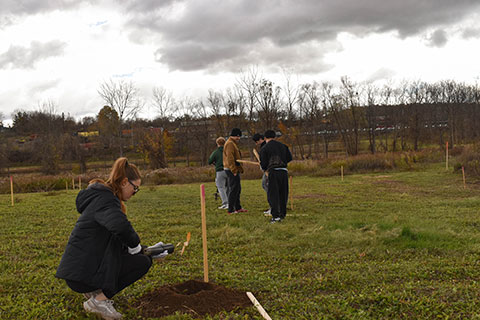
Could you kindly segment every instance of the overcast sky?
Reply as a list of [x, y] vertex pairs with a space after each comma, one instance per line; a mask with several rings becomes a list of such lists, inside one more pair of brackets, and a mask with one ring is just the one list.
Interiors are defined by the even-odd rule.
[[110, 79], [132, 80], [140, 89], [147, 105], [141, 116], [151, 118], [156, 116], [154, 109], [148, 107], [153, 86], [163, 86], [178, 96], [205, 97], [208, 89], [220, 90], [233, 86], [240, 73], [254, 66], [266, 77], [281, 85], [285, 69], [294, 76], [295, 82], [336, 81], [345, 75], [358, 82], [369, 81], [423, 80], [429, 82], [448, 79], [473, 83], [480, 75], [480, 0], [313, 0], [272, 1], [254, 0], [104, 0], [0, 0], [0, 110], [7, 122], [14, 110], [38, 110], [38, 106], [47, 101], [55, 103], [59, 110], [76, 118], [97, 114], [103, 105], [97, 91], [100, 84]]

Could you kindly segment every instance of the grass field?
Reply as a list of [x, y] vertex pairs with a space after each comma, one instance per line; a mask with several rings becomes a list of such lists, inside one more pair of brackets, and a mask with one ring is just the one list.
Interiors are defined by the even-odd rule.
[[[284, 223], [271, 225], [261, 212], [268, 207], [259, 180], [243, 181], [241, 200], [248, 213], [231, 216], [215, 208], [220, 204], [213, 199], [214, 183], [206, 183], [210, 281], [229, 287], [252, 292], [273, 319], [480, 319], [480, 251], [479, 186], [471, 183], [464, 191], [461, 177], [438, 164], [421, 171], [381, 174], [349, 175], [343, 182], [337, 177], [324, 178], [294, 177], [293, 182], [293, 209], [289, 211]], [[68, 237], [78, 216], [74, 207], [76, 191], [16, 195], [16, 204], [11, 208], [9, 195], [0, 195], [0, 319], [89, 319], [82, 307], [83, 297], [72, 291], [54, 275]], [[145, 244], [152, 244], [158, 241], [177, 243], [184, 240], [188, 231], [192, 232], [192, 240], [184, 255], [175, 254], [154, 265], [147, 276], [115, 297], [117, 309], [128, 319], [139, 319], [138, 311], [128, 307], [139, 297], [159, 286], [203, 278], [199, 184], [144, 187], [128, 204], [128, 216]], [[217, 315], [213, 319], [261, 319], [255, 307]], [[163, 319], [191, 319], [184, 315], [175, 315]]]

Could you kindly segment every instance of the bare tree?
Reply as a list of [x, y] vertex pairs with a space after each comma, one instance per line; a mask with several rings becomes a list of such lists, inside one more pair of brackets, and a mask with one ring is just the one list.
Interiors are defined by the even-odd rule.
[[246, 72], [241, 74], [237, 81], [237, 88], [243, 91], [242, 96], [244, 99], [246, 110], [246, 120], [247, 130], [250, 136], [254, 131], [253, 125], [255, 116], [255, 112], [257, 108], [257, 95], [259, 88], [259, 84], [261, 77], [257, 69], [252, 67]]
[[123, 156], [122, 127], [125, 120], [136, 116], [139, 111], [143, 108], [144, 102], [140, 99], [138, 90], [132, 81], [121, 80], [116, 82], [111, 79], [102, 83], [97, 91], [106, 104], [108, 105], [116, 111], [119, 117], [120, 127], [119, 125], [120, 149], [120, 156]]
[[298, 101], [299, 95], [299, 87], [292, 84], [291, 78], [291, 74], [287, 72], [284, 72], [285, 78], [285, 85], [283, 89], [284, 94], [286, 99], [286, 117], [289, 124], [290, 125], [295, 119], [295, 107]]
[[210, 111], [206, 104], [202, 101], [196, 101], [192, 106], [193, 113], [194, 117], [193, 124], [193, 136], [196, 141], [196, 148], [200, 157], [202, 167], [203, 166], [207, 165], [207, 161], [209, 152], [209, 148], [211, 144], [211, 140], [209, 134], [212, 121], [210, 119]]
[[279, 114], [280, 104], [280, 95], [281, 87], [275, 86], [273, 82], [265, 79], [264, 79], [259, 82], [257, 92], [255, 96], [257, 103], [256, 112], [257, 112], [259, 121], [263, 124], [263, 129], [264, 131], [275, 127], [278, 114]]
[[360, 94], [358, 91], [359, 89], [358, 85], [349, 79], [349, 78], [345, 76], [341, 78], [340, 95], [342, 99], [342, 102], [346, 108], [349, 108], [350, 116], [350, 121], [351, 121], [349, 130], [353, 130], [354, 136], [354, 146], [350, 151], [352, 155], [356, 155], [358, 151], [360, 139], [359, 134], [359, 129], [362, 118], [362, 115], [360, 109], [360, 104], [359, 100]]
[[172, 109], [175, 102], [172, 93], [168, 91], [162, 87], [154, 87], [152, 91], [153, 97], [153, 105], [161, 119], [166, 120], [171, 116]]
[[[305, 128], [301, 130], [308, 134], [306, 134], [306, 142], [308, 146], [308, 151], [307, 158], [312, 158], [315, 152], [319, 157], [319, 142], [317, 138], [317, 132], [319, 128], [319, 124], [321, 119], [321, 101], [318, 89], [318, 84], [314, 82], [311, 84], [303, 84], [300, 88], [299, 96], [298, 97], [299, 109], [302, 116], [302, 120], [300, 126]], [[328, 138], [324, 135], [325, 148], [324, 151], [328, 154]], [[302, 153], [303, 147], [299, 151]], [[303, 153], [301, 155], [303, 159]]]
[[424, 128], [424, 122], [422, 108], [422, 104], [425, 103], [427, 95], [426, 93], [427, 83], [419, 81], [413, 81], [407, 89], [408, 109], [409, 120], [408, 124], [410, 135], [413, 141], [413, 147], [416, 152], [419, 147], [420, 137]]
[[207, 100], [209, 107], [211, 110], [212, 114], [215, 119], [216, 127], [216, 136], [220, 136], [225, 134], [227, 130], [225, 121], [227, 117], [227, 115], [221, 111], [225, 111], [229, 108], [225, 108], [225, 99], [222, 93], [213, 91], [214, 90], [209, 90]]
[[376, 128], [377, 124], [376, 106], [376, 100], [378, 96], [379, 89], [371, 83], [367, 83], [364, 87], [364, 90], [366, 98], [366, 117], [368, 128], [368, 135], [369, 139], [370, 151], [372, 154], [376, 154]]

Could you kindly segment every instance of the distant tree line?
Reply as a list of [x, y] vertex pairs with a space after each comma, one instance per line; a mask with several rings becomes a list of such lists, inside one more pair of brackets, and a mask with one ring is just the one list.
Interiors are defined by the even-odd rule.
[[[371, 83], [357, 83], [344, 76], [337, 86], [330, 82], [314, 82], [294, 85], [289, 74], [281, 87], [252, 69], [240, 75], [232, 88], [221, 91], [210, 90], [207, 96], [199, 99], [190, 98], [174, 99], [172, 93], [161, 87], [154, 87], [150, 99], [143, 98], [133, 82], [122, 80], [105, 82], [99, 86], [98, 93], [105, 103], [96, 116], [76, 120], [57, 111], [60, 107], [51, 102], [41, 104], [37, 111], [17, 110], [13, 115], [13, 127], [1, 130], [0, 161], [2, 167], [25, 163], [41, 164], [44, 173], [57, 173], [62, 162], [77, 162], [82, 172], [87, 169], [87, 160], [112, 159], [127, 152], [136, 152], [153, 169], [166, 167], [169, 161], [180, 159], [189, 165], [193, 162], [204, 165], [214, 146], [213, 140], [218, 136], [227, 136], [232, 127], [242, 128], [246, 137], [273, 128], [281, 132], [283, 141], [289, 145], [297, 159], [314, 159], [327, 158], [335, 142], [347, 156], [367, 151], [371, 153], [393, 151], [418, 150], [422, 145], [433, 144], [444, 145], [447, 140], [450, 147], [475, 141], [480, 137], [480, 89], [477, 84], [469, 84], [448, 80], [431, 83], [417, 81], [377, 86]], [[156, 119], [143, 119], [138, 117], [138, 112], [147, 105], [155, 111]]]

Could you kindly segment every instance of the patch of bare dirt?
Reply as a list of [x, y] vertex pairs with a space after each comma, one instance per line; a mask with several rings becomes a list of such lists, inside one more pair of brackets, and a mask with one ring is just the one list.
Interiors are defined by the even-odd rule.
[[140, 310], [141, 315], [145, 317], [160, 317], [170, 315], [179, 312], [192, 315], [194, 317], [201, 317], [207, 315], [213, 315], [223, 311], [231, 311], [238, 308], [243, 308], [253, 306], [245, 292], [224, 287], [219, 285], [194, 280], [190, 280], [183, 283], [173, 285], [163, 286], [143, 296], [136, 302], [135, 307]]

